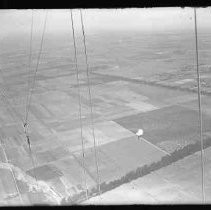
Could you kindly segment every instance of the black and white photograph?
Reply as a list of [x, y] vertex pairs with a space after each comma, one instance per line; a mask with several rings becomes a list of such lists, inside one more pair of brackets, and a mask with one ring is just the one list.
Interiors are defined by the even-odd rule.
[[0, 207], [46, 205], [52, 206], [93, 205], [112, 205], [207, 204], [211, 203], [211, 7], [163, 7], [137, 8], [100, 8], [28, 9], [0, 9]]

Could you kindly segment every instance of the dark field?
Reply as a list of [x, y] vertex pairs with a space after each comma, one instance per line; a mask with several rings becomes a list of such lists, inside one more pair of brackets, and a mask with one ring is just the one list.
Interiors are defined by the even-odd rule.
[[[199, 136], [199, 129], [198, 125], [199, 121], [199, 116], [197, 111], [186, 108], [182, 106], [176, 105], [172, 105], [174, 106], [167, 107], [157, 110], [151, 111], [146, 113], [142, 113], [117, 119], [114, 121], [135, 133], [139, 128], [143, 128], [144, 132], [143, 138], [145, 138], [152, 143], [156, 145], [161, 145], [169, 152], [172, 152], [170, 147], [170, 151], [168, 151], [168, 148], [165, 148], [165, 142], [169, 142], [172, 141], [172, 145], [174, 144], [183, 145], [189, 144], [200, 139]], [[211, 132], [211, 119], [207, 115], [203, 115], [203, 125], [204, 123], [203, 131], [205, 135]]]

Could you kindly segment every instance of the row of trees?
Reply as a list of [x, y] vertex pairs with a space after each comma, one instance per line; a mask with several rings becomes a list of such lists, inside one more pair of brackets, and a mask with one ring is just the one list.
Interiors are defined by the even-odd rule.
[[[187, 145], [180, 149], [176, 150], [169, 155], [163, 156], [159, 161], [151, 163], [152, 164], [142, 166], [137, 168], [138, 169], [129, 172], [123, 176], [115, 180], [109, 182], [105, 182], [101, 183], [101, 192], [103, 193], [107, 191], [109, 191], [123, 184], [131, 182], [131, 181], [144, 176], [163, 167], [170, 165], [170, 164], [179, 160], [198, 151], [200, 151], [201, 147], [201, 145], [200, 141], [195, 142], [195, 143]], [[67, 201], [70, 203], [76, 203], [85, 198], [84, 196], [84, 192], [81, 193], [76, 195]], [[89, 191], [89, 195], [90, 197], [95, 196], [99, 193], [96, 187], [94, 187]], [[204, 149], [210, 146], [211, 146], [211, 138], [206, 137], [204, 140]], [[83, 198], [81, 197], [83, 194]]]
[[[162, 87], [167, 87], [172, 89], [183, 90], [184, 90], [192, 92], [197, 92], [197, 87], [196, 89], [197, 85], [194, 89], [194, 87], [187, 87], [175, 84], [171, 82], [161, 81], [152, 81], [145, 79], [139, 79], [140, 81], [141, 82], [145, 84], [150, 84]], [[202, 91], [201, 89], [201, 94], [204, 95], [211, 95], [211, 91], [207, 89], [203, 89]], [[206, 83], [206, 87], [209, 87], [208, 83], [207, 85]]]

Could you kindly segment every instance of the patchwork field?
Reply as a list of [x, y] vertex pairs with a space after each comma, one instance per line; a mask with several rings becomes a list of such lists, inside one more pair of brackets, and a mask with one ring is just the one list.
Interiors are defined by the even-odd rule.
[[[93, 128], [97, 146], [97, 159], [99, 166], [100, 182], [110, 182], [139, 167], [159, 160], [165, 155], [181, 146], [199, 140], [198, 127], [197, 94], [165, 87], [158, 87], [141, 83], [137, 78], [144, 76], [151, 77], [155, 72], [159, 73], [168, 71], [173, 72], [192, 61], [193, 52], [188, 53], [186, 48], [191, 46], [188, 35], [165, 35], [169, 38], [168, 42], [161, 36], [152, 36], [149, 43], [148, 35], [141, 36], [132, 34], [135, 38], [131, 43], [131, 33], [122, 35], [123, 43], [119, 44], [119, 34], [114, 34], [113, 43], [105, 34], [88, 36], [89, 44], [91, 93], [93, 108], [93, 127], [90, 119], [91, 113], [87, 79], [84, 58], [82, 52], [79, 52], [79, 68], [81, 111], [81, 122], [79, 118], [79, 99], [77, 82], [73, 59], [73, 49], [67, 45], [68, 39], [61, 42], [63, 36], [51, 37], [46, 40], [39, 67], [29, 113], [29, 133], [31, 145], [31, 153], [28, 147], [24, 133], [23, 124], [25, 117], [28, 82], [31, 86], [36, 63], [39, 42], [33, 42], [32, 70], [27, 69], [28, 59], [28, 46], [22, 37], [7, 37], [4, 43], [2, 43], [0, 85], [1, 89], [0, 112], [0, 136], [1, 140], [0, 155], [0, 205], [25, 205], [37, 203], [59, 204], [66, 199], [70, 199], [80, 192], [85, 192], [86, 186], [90, 190], [97, 185], [97, 178], [96, 163], [94, 147]], [[211, 122], [210, 111], [210, 98], [204, 96], [203, 117], [205, 135], [210, 135]], [[149, 196], [137, 189], [142, 198], [149, 202], [160, 200], [156, 193]], [[143, 139], [138, 139], [135, 133], [141, 127], [144, 131]], [[159, 181], [158, 177], [151, 185], [149, 178], [146, 186], [153, 188]], [[84, 146], [84, 158], [83, 160], [82, 139]], [[178, 46], [179, 40], [186, 44]], [[165, 54], [159, 52], [165, 48]], [[180, 165], [187, 165], [182, 161]], [[177, 173], [172, 169], [172, 174]], [[183, 174], [182, 169], [178, 173]], [[181, 59], [179, 63], [177, 59]]]
[[[115, 121], [124, 127], [130, 130], [135, 133], [141, 127], [144, 131], [143, 137], [152, 143], [163, 148], [168, 152], [172, 152], [172, 149], [175, 149], [175, 147], [180, 147], [200, 140], [199, 135], [199, 116], [197, 111], [182, 106], [176, 105], [172, 105], [174, 106], [165, 107], [161, 109], [152, 111], [146, 113], [142, 113], [117, 119]], [[204, 135], [211, 133], [211, 119], [207, 115], [203, 115], [203, 125], [204, 123], [203, 131]]]
[[[158, 170], [136, 180], [105, 193], [99, 197], [99, 196], [94, 197], [83, 203], [85, 204], [92, 204], [96, 205], [99, 204], [103, 205], [116, 204], [179, 204], [198, 204], [202, 203], [201, 179], [200, 152], [198, 152], [174, 163], [168, 166]], [[211, 191], [210, 182], [210, 166], [211, 168], [210, 155], [211, 149], [205, 149], [205, 191], [206, 195], [205, 199], [207, 203], [210, 203], [211, 198], [210, 189]]]

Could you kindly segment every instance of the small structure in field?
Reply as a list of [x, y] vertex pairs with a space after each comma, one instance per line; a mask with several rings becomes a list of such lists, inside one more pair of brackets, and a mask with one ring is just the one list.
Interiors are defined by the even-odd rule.
[[143, 130], [142, 129], [138, 129], [138, 132], [137, 130], [136, 135], [138, 136], [138, 140], [143, 134]]

